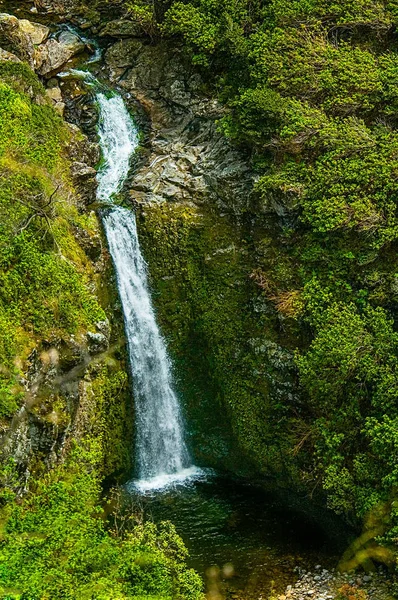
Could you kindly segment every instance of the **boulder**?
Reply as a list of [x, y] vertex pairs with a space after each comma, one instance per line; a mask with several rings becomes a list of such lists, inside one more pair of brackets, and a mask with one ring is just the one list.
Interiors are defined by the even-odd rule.
[[57, 40], [49, 37], [50, 31], [48, 27], [25, 19], [20, 20], [13, 16], [5, 13], [0, 13], [0, 47], [7, 52], [13, 54], [21, 60], [25, 61], [41, 75], [47, 76], [57, 72], [74, 56], [84, 51], [85, 45], [79, 36], [67, 31], [61, 32]]
[[29, 63], [31, 67], [33, 67], [34, 47], [31, 37], [21, 28], [19, 20], [14, 16], [4, 13], [0, 13], [0, 47], [4, 50], [15, 55], [20, 59]]
[[47, 89], [46, 92], [47, 96], [55, 103], [62, 102], [62, 94], [60, 88], [57, 86]]
[[89, 351], [93, 354], [97, 354], [103, 352], [107, 350], [109, 346], [109, 341], [106, 336], [102, 333], [87, 332], [87, 340]]
[[1, 48], [0, 49], [0, 62], [7, 62], [5, 61], [17, 63], [22, 61], [16, 56], [16, 55]]
[[54, 85], [46, 88], [46, 95], [52, 100], [55, 110], [62, 116], [64, 115], [65, 105], [63, 101], [61, 90], [58, 85]]
[[21, 31], [27, 35], [30, 39], [33, 45], [37, 45], [41, 44], [47, 40], [49, 36], [50, 32], [49, 28], [41, 24], [32, 22], [23, 18], [22, 20], [19, 20], [19, 27]]
[[72, 56], [76, 55], [84, 51], [86, 47], [85, 43], [81, 39], [79, 36], [69, 31], [62, 31], [58, 37], [58, 41], [67, 51], [71, 53]]
[[78, 36], [72, 33], [66, 31], [61, 33], [58, 40], [50, 39], [43, 45], [39, 46], [35, 54], [36, 69], [40, 75], [46, 76], [50, 76], [60, 70], [71, 58], [84, 51], [85, 45]]

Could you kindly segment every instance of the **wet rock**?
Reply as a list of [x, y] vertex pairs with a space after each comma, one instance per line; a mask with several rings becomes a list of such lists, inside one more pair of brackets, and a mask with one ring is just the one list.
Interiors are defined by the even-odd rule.
[[101, 333], [109, 340], [110, 338], [111, 333], [111, 329], [109, 320], [106, 319], [106, 320], [95, 323], [96, 329]]
[[76, 125], [68, 124], [71, 134], [71, 139], [68, 145], [68, 154], [71, 161], [71, 173], [80, 197], [79, 208], [84, 211], [89, 204], [95, 202], [96, 198], [96, 191], [98, 184], [96, 178], [96, 171], [95, 166], [98, 162], [100, 158], [100, 152], [98, 144], [89, 141], [87, 137], [85, 137]]
[[41, 13], [54, 14], [58, 14], [63, 15], [73, 9], [75, 4], [76, 4], [75, 0], [34, 0], [36, 12], [40, 11]]
[[54, 87], [46, 90], [46, 94], [55, 104], [61, 102], [62, 102], [62, 95], [61, 91], [59, 87]]
[[107, 62], [111, 65], [112, 69], [117, 69], [134, 65], [142, 48], [142, 42], [136, 39], [126, 39], [121, 43], [117, 43], [110, 47], [107, 52]]
[[94, 234], [90, 233], [90, 235], [86, 230], [76, 226], [74, 229], [74, 234], [75, 238], [87, 256], [93, 263], [93, 265], [95, 272], [101, 272], [103, 267], [102, 256], [103, 248], [101, 236], [97, 233]]
[[47, 76], [51, 75], [62, 69], [69, 60], [78, 54], [84, 51], [85, 45], [78, 36], [66, 31], [61, 33], [58, 40], [51, 39], [37, 49], [35, 57], [37, 71], [40, 75]]
[[46, 41], [50, 33], [50, 29], [44, 25], [39, 23], [35, 23], [25, 19], [20, 19], [19, 24], [20, 30], [26, 34], [30, 39], [33, 45], [37, 45], [41, 44]]
[[15, 55], [20, 59], [25, 61], [41, 75], [46, 76], [56, 72], [64, 66], [71, 58], [84, 51], [85, 45], [78, 36], [68, 31], [62, 31], [57, 39], [48, 39], [50, 31], [48, 27], [25, 19], [20, 20], [13, 16], [5, 13], [0, 13], [0, 48]]
[[79, 36], [71, 32], [66, 30], [61, 32], [58, 37], [58, 41], [66, 51], [67, 50], [72, 56], [74, 56], [84, 51], [86, 46]]
[[145, 35], [143, 30], [138, 24], [133, 22], [130, 20], [124, 20], [122, 19], [109, 22], [100, 30], [99, 35], [101, 37], [112, 37], [120, 39], [126, 38], [137, 37], [142, 37]]

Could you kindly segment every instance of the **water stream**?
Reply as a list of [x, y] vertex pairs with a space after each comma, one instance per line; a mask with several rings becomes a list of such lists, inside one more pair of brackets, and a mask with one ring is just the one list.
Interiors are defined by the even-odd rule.
[[[271, 589], [273, 580], [283, 581], [293, 577], [291, 569], [302, 560], [301, 553], [305, 553], [307, 564], [314, 565], [322, 554], [324, 565], [330, 552], [330, 543], [320, 529], [300, 513], [282, 508], [278, 501], [256, 486], [200, 470], [193, 466], [184, 436], [184, 425], [177, 396], [173, 387], [172, 369], [164, 340], [158, 328], [149, 290], [146, 265], [140, 250], [135, 217], [132, 211], [113, 204], [112, 200], [121, 189], [128, 175], [130, 159], [138, 144], [137, 130], [121, 96], [98, 91], [95, 96], [99, 109], [98, 131], [103, 157], [103, 165], [98, 174], [98, 199], [109, 206], [102, 211], [102, 219], [117, 276], [119, 293], [123, 309], [133, 383], [136, 412], [136, 444], [135, 453], [137, 476], [127, 487], [132, 498], [139, 502], [146, 518], [157, 520], [171, 519], [190, 551], [192, 565], [205, 577], [211, 564], [217, 564], [229, 573], [228, 584], [238, 591]], [[89, 74], [90, 85], [96, 85]]]
[[[310, 518], [301, 511], [281, 501], [280, 496], [266, 493], [261, 487], [220, 474], [204, 472], [194, 467], [185, 440], [183, 419], [173, 384], [172, 371], [165, 342], [158, 328], [149, 290], [146, 265], [140, 250], [135, 217], [132, 211], [115, 205], [115, 197], [122, 189], [129, 172], [130, 161], [138, 145], [137, 129], [120, 95], [107, 89], [88, 71], [69, 70], [73, 77], [82, 78], [94, 93], [100, 116], [98, 130], [103, 156], [102, 167], [98, 175], [98, 200], [104, 204], [101, 215], [114, 265], [123, 309], [136, 408], [137, 424], [135, 455], [137, 466], [134, 480], [127, 487], [134, 510], [141, 510], [146, 517], [158, 521], [168, 519], [174, 523], [190, 552], [189, 564], [206, 578], [212, 565], [219, 565], [221, 572], [213, 571], [213, 578], [228, 578], [229, 597], [247, 600], [270, 597], [270, 592], [281, 591], [294, 579], [293, 569], [297, 565], [313, 568], [318, 562], [327, 567], [333, 564], [345, 543], [344, 533], [334, 520], [321, 527], [322, 517]], [[79, 31], [71, 29], [92, 46], [92, 54], [83, 58], [94, 65], [101, 60], [101, 48]], [[5, 1], [5, 9], [22, 17], [32, 17], [18, 1]]]
[[[149, 290], [146, 265], [140, 250], [134, 212], [116, 205], [102, 211], [102, 220], [117, 277], [119, 294], [123, 310], [134, 393], [136, 420], [136, 446], [135, 450], [137, 478], [136, 485], [140, 490], [157, 489], [198, 475], [200, 471], [193, 466], [184, 437], [184, 425], [177, 396], [173, 388], [172, 371], [165, 342], [158, 328]], [[121, 189], [128, 175], [130, 160], [138, 145], [138, 133], [133, 120], [126, 108], [121, 96], [98, 91], [95, 96], [99, 109], [99, 120], [98, 133], [104, 161], [98, 175], [98, 186], [97, 197], [101, 202], [112, 203], [114, 197]], [[88, 75], [89, 82], [93, 84], [93, 75]]]

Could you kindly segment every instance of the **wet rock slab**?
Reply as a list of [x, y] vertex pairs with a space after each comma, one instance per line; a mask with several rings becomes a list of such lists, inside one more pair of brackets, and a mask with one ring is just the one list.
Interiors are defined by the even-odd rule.
[[109, 48], [106, 54], [106, 62], [109, 68], [112, 82], [117, 83], [141, 103], [151, 122], [150, 153], [146, 164], [136, 172], [132, 186], [132, 198], [141, 202], [162, 201], [208, 203], [238, 215], [246, 211], [252, 197], [253, 175], [244, 156], [234, 148], [218, 129], [217, 120], [223, 116], [223, 109], [216, 100], [206, 97], [203, 93], [203, 83], [199, 75], [184, 60], [184, 56], [163, 44], [152, 46], [144, 43], [139, 37], [121, 40]]

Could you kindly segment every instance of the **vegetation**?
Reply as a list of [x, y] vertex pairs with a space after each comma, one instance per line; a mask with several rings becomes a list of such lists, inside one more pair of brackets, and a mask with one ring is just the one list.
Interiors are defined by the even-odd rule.
[[[32, 483], [31, 493], [18, 502], [9, 502], [13, 492], [4, 487], [3, 495], [8, 501], [3, 511], [6, 518], [0, 545], [0, 594], [7, 599], [69, 599], [82, 598], [104, 600], [150, 598], [154, 600], [170, 600], [178, 598], [197, 600], [201, 597], [201, 582], [198, 575], [184, 566], [186, 551], [171, 524], [163, 523], [157, 527], [151, 523], [141, 523], [134, 514], [123, 520], [122, 514], [106, 521], [106, 516], [112, 506], [101, 507], [101, 489], [97, 473], [97, 462], [101, 454], [97, 439], [86, 439], [84, 446], [74, 447], [64, 465], [51, 471], [44, 477]], [[10, 481], [12, 469], [3, 474], [3, 481]]]
[[93, 276], [88, 260], [74, 238], [71, 228], [79, 224], [79, 215], [70, 200], [71, 186], [65, 176], [67, 165], [62, 149], [68, 142], [68, 133], [61, 120], [47, 103], [36, 104], [30, 96], [43, 95], [44, 91], [30, 69], [23, 64], [1, 63], [0, 68], [1, 77], [0, 92], [0, 361], [0, 418], [11, 417], [23, 396], [20, 381], [26, 367], [26, 361], [38, 338], [52, 338], [73, 334], [82, 334], [83, 330], [104, 319], [105, 315], [94, 296], [87, 287]]
[[[398, 6], [395, 0], [268, 0], [131, 0], [124, 2], [92, 3], [90, 15], [107, 4], [119, 7], [153, 39], [163, 37], [181, 45], [206, 82], [207, 87], [227, 108], [218, 126], [247, 156], [256, 175], [256, 199], [238, 223], [207, 208], [164, 203], [147, 206], [140, 216], [140, 234], [157, 293], [158, 312], [178, 364], [195, 384], [185, 391], [191, 413], [216, 399], [228, 412], [241, 447], [261, 472], [274, 474], [275, 480], [312, 494], [356, 526], [379, 512], [382, 516], [364, 541], [366, 559], [388, 556], [368, 543], [371, 537], [396, 551], [398, 524], [396, 500], [398, 431], [397, 332], [398, 270], [397, 172], [398, 168], [398, 50], [396, 38]], [[71, 231], [83, 221], [69, 199], [70, 187], [63, 148], [69, 135], [47, 104], [33, 101], [43, 93], [39, 83], [24, 65], [0, 65], [0, 417], [6, 425], [23, 401], [23, 376], [37, 339], [80, 337], [105, 315], [90, 288], [95, 280], [90, 265]], [[0, 550], [3, 560], [2, 583], [9, 597], [56, 598], [58, 577], [70, 598], [76, 585], [81, 597], [200, 597], [198, 578], [183, 566], [184, 552], [172, 529], [136, 524], [122, 536], [107, 526], [104, 511], [99, 505], [101, 476], [122, 468], [111, 451], [104, 406], [115, 424], [122, 414], [112, 401], [127, 382], [110, 361], [87, 380], [86, 393], [98, 399], [101, 417], [88, 423], [97, 438], [71, 450], [66, 464], [38, 478], [34, 489], [22, 500], [13, 498], [12, 468], [5, 468], [4, 529]], [[118, 430], [116, 452], [123, 455], [123, 437]], [[340, 589], [341, 597], [355, 597], [356, 590]]]
[[[390, 503], [389, 541], [395, 539], [396, 513], [393, 502], [396, 485], [397, 403], [397, 182], [397, 145], [398, 51], [395, 36], [398, 14], [396, 3], [380, 0], [374, 2], [255, 0], [195, 0], [160, 2], [154, 4], [163, 7], [161, 19], [157, 18], [157, 32], [183, 46], [211, 89], [229, 109], [219, 124], [220, 129], [248, 155], [257, 176], [257, 203], [248, 210], [258, 229], [239, 233], [239, 247], [250, 252], [239, 268], [251, 270], [251, 278], [275, 315], [260, 317], [257, 325], [266, 327], [266, 339], [295, 351], [295, 363], [301, 387], [301, 399], [295, 404], [270, 392], [269, 373], [258, 380], [261, 370], [248, 343], [258, 331], [249, 316], [253, 310], [241, 290], [238, 317], [226, 283], [216, 301], [209, 290], [224, 274], [202, 265], [196, 274], [192, 265], [200, 262], [188, 248], [184, 281], [179, 281], [177, 264], [186, 247], [178, 242], [179, 259], [167, 254], [176, 283], [157, 283], [158, 290], [176, 295], [173, 286], [180, 285], [180, 295], [194, 306], [203, 301], [201, 311], [192, 310], [190, 338], [209, 356], [208, 370], [225, 403], [229, 403], [242, 446], [255, 456], [261, 469], [271, 462], [279, 473], [289, 471], [296, 484], [326, 496], [329, 506], [356, 524], [377, 504]], [[153, 240], [154, 225], [148, 216], [141, 230]], [[239, 281], [233, 261], [229, 263], [230, 288]], [[247, 392], [235, 395], [238, 369]], [[200, 335], [213, 306], [214, 312], [203, 340]], [[150, 10], [153, 2], [129, 2], [136, 6], [143, 4]], [[160, 266], [164, 252], [152, 262]], [[238, 356], [239, 367], [230, 360]], [[191, 231], [201, 228], [191, 223]], [[236, 336], [228, 337], [234, 327]]]

